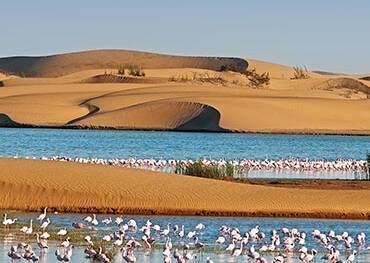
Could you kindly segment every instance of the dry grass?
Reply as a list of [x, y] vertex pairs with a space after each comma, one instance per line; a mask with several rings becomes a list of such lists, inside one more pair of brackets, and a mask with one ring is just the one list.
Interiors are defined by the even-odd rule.
[[305, 67], [295, 66], [297, 67], [293, 67], [294, 73], [293, 77], [290, 79], [308, 79], [309, 77], [307, 68], [304, 66]]
[[173, 75], [167, 80], [170, 82], [194, 82], [203, 83], [218, 84], [225, 85], [229, 82], [219, 74], [215, 74], [203, 73], [192, 72], [192, 74], [183, 74], [175, 76]]
[[249, 81], [248, 86], [252, 87], [253, 88], [259, 88], [268, 87], [268, 86], [270, 83], [270, 79], [269, 74], [268, 72], [264, 72], [260, 74], [256, 72], [256, 69], [252, 68], [254, 69], [248, 70], [244, 73], [248, 80]]

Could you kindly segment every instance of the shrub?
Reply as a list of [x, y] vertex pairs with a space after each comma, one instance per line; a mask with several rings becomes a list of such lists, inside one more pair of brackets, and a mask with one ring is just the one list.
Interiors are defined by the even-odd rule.
[[298, 67], [293, 67], [294, 72], [294, 76], [290, 79], [307, 79], [309, 78], [308, 71], [306, 67], [302, 67], [296, 66]]
[[230, 164], [226, 164], [223, 168], [223, 166], [211, 165], [206, 165], [201, 162], [201, 161], [197, 161], [193, 163], [183, 164], [177, 164], [175, 168], [175, 173], [189, 175], [198, 177], [218, 179], [233, 178], [235, 174], [236, 171], [234, 166]]
[[246, 76], [249, 82], [249, 86], [250, 86], [253, 88], [261, 88], [269, 85], [270, 81], [269, 73], [268, 72], [260, 73], [262, 74], [257, 73], [255, 69], [254, 68], [250, 70], [248, 70], [244, 73]]
[[145, 73], [140, 66], [136, 65], [132, 65], [132, 64], [128, 66], [128, 74], [133, 76], [144, 77], [145, 75]]
[[221, 84], [223, 85], [227, 83], [227, 80], [226, 80], [219, 75], [214, 75], [212, 76], [208, 73], [201, 73], [193, 72], [191, 77], [187, 73], [185, 74], [180, 75], [176, 76], [172, 75], [173, 76], [169, 77], [168, 81], [173, 82], [183, 82], [196, 81], [204, 83]]
[[122, 65], [120, 65], [118, 69], [118, 75], [125, 75], [125, 67]]
[[127, 74], [133, 76], [143, 77], [145, 76], [145, 72], [144, 71], [140, 66], [132, 64], [128, 64], [130, 65], [119, 65], [117, 74], [119, 75], [123, 75]]

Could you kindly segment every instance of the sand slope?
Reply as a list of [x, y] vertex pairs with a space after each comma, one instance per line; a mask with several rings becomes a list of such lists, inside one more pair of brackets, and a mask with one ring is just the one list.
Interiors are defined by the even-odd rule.
[[88, 51], [70, 53], [38, 57], [14, 57], [0, 58], [0, 70], [17, 75], [31, 77], [39, 76], [46, 77], [53, 77], [60, 76], [84, 70], [93, 69], [102, 69], [117, 68], [121, 65], [127, 65], [131, 64], [138, 65], [144, 68], [199, 68], [215, 70], [220, 70], [222, 66], [237, 71], [243, 71], [247, 68], [248, 64], [244, 59], [236, 58], [214, 57], [199, 57], [181, 56], [165, 55], [146, 52], [123, 50], [94, 50]]
[[[251, 68], [255, 68], [259, 72], [270, 72], [271, 79], [269, 87], [254, 89], [246, 86], [247, 78], [241, 73], [228, 71], [223, 72], [199, 68], [217, 64], [224, 59], [175, 57], [136, 52], [120, 51], [91, 51], [85, 52], [53, 56], [45, 58], [45, 65], [36, 61], [38, 75], [46, 76], [53, 75], [49, 71], [61, 73], [74, 72], [60, 77], [11, 78], [3, 80], [0, 89], [0, 113], [7, 118], [0, 122], [0, 126], [22, 125], [40, 127], [60, 127], [161, 130], [221, 131], [282, 133], [366, 134], [370, 135], [370, 81], [360, 80], [355, 76], [322, 75], [309, 72], [310, 78], [306, 79], [292, 80], [293, 71], [292, 67], [255, 60], [248, 60]], [[117, 68], [96, 68], [107, 62], [108, 67], [113, 55], [124, 56], [133, 60], [150, 62], [149, 68], [145, 68], [146, 77], [117, 76]], [[15, 64], [32, 70], [34, 64]], [[72, 63], [56, 69], [64, 60]], [[92, 59], [93, 63], [85, 66], [86, 58]], [[170, 65], [165, 63], [161, 65], [158, 61], [169, 61]], [[231, 60], [232, 64], [240, 60]], [[190, 64], [197, 68], [188, 68]], [[162, 68], [165, 64], [171, 68]]]
[[356, 218], [368, 219], [370, 215], [370, 190], [322, 190], [276, 187], [234, 183], [193, 177], [131, 169], [109, 167], [94, 165], [30, 160], [0, 159], [0, 208], [13, 209], [38, 210], [42, 207], [47, 206], [59, 211], [78, 212], [96, 211], [101, 212], [165, 214], [244, 215], [260, 215]]

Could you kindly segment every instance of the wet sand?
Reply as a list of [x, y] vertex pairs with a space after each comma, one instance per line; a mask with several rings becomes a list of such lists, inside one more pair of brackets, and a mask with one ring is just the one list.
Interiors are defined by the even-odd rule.
[[47, 206], [52, 210], [63, 212], [86, 212], [132, 214], [179, 215], [257, 216], [327, 218], [370, 219], [370, 191], [369, 182], [341, 181], [315, 181], [301, 180], [287, 181], [249, 180], [243, 183], [223, 181], [149, 171], [144, 170], [62, 162], [2, 158], [0, 162], [0, 209], [14, 209], [28, 211], [39, 211], [43, 207]]

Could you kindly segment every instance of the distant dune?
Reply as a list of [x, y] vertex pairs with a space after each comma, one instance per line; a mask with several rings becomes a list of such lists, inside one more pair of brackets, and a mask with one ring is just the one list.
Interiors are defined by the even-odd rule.
[[[0, 89], [0, 126], [19, 126], [103, 129], [175, 130], [196, 131], [212, 131], [315, 134], [353, 134], [370, 135], [370, 81], [360, 79], [356, 76], [323, 75], [306, 71], [307, 78], [293, 79], [295, 70], [291, 67], [247, 58], [250, 68], [255, 68], [257, 72], [268, 72], [270, 76], [269, 86], [257, 88], [248, 87], [248, 79], [243, 73], [232, 71], [218, 71], [219, 63], [227, 61], [233, 65], [246, 65], [245, 60], [190, 57], [178, 57], [139, 52], [118, 51], [90, 51], [79, 53], [60, 55], [36, 59], [37, 63], [30, 65], [17, 63], [31, 72], [35, 67], [43, 77], [24, 77], [4, 76]], [[115, 52], [120, 56], [125, 53], [132, 63], [145, 62], [151, 68], [145, 68], [145, 77], [117, 74], [117, 68], [110, 64], [84, 64], [87, 57], [103, 61], [110, 61]], [[50, 77], [55, 73], [63, 77]], [[208, 69], [215, 66], [217, 70]], [[64, 75], [67, 71], [73, 73]]]
[[140, 66], [146, 69], [159, 68], [196, 68], [216, 70], [227, 69], [240, 72], [245, 71], [248, 65], [246, 60], [238, 58], [214, 57], [197, 57], [183, 56], [165, 55], [146, 52], [123, 50], [95, 50], [91, 51], [86, 51], [47, 56], [33, 57], [12, 57], [0, 58], [0, 70], [11, 74], [15, 74], [20, 76], [35, 77], [56, 77], [80, 71], [92, 69], [104, 69], [117, 68], [121, 65], [127, 65], [132, 64]]
[[277, 181], [273, 185], [244, 184], [172, 174], [168, 174], [135, 169], [50, 161], [11, 159], [0, 159], [0, 209], [16, 209], [37, 211], [46, 206], [53, 210], [61, 212], [92, 212], [134, 214], [208, 215], [239, 216], [317, 217], [326, 218], [345, 218], [370, 219], [370, 189], [356, 189], [356, 182], [344, 182], [341, 188], [341, 182], [331, 181], [328, 187], [317, 186], [313, 187], [301, 186], [299, 182], [294, 185], [288, 186], [279, 185]]

